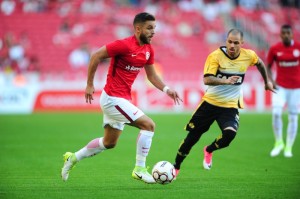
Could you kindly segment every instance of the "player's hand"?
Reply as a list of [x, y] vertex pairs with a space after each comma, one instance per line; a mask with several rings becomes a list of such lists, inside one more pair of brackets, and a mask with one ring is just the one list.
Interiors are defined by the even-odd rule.
[[183, 100], [181, 99], [176, 91], [171, 89], [168, 89], [167, 91], [167, 95], [173, 99], [175, 104], [176, 106], [176, 104], [180, 105], [180, 101], [183, 102]]
[[93, 95], [95, 91], [94, 86], [90, 86], [88, 85], [86, 86], [85, 95], [86, 103], [90, 103], [90, 105], [93, 99]]
[[274, 93], [276, 93], [274, 84], [270, 81], [267, 81], [265, 85], [265, 90], [269, 90], [273, 92]]
[[240, 77], [241, 76], [231, 76], [226, 80], [227, 82], [227, 84], [231, 84], [232, 85], [238, 82], [238, 81]]

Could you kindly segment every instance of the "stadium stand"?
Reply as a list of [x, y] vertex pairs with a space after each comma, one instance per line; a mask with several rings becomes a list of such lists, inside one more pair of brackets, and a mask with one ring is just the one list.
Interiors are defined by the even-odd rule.
[[[41, 79], [50, 77], [61, 76], [67, 79], [73, 79], [85, 77], [86, 67], [73, 69], [68, 62], [71, 51], [79, 47], [82, 43], [86, 43], [92, 51], [109, 42], [132, 34], [132, 18], [137, 12], [146, 11], [154, 13], [157, 18], [157, 31], [153, 43], [156, 54], [156, 60], [161, 69], [165, 79], [177, 81], [191, 81], [200, 79], [199, 74], [202, 70], [205, 59], [208, 53], [218, 47], [224, 40], [228, 25], [223, 16], [231, 14], [233, 24], [238, 25], [252, 35], [257, 36], [265, 43], [272, 43], [278, 39], [278, 27], [285, 22], [294, 22], [299, 37], [299, 9], [278, 9], [279, 4], [276, 8], [268, 8], [260, 10], [250, 11], [239, 6], [234, 7], [231, 1], [224, 0], [212, 1], [183, 0], [175, 1], [116, 1], [109, 0], [97, 1], [88, 0], [60, 1], [51, 0], [25, 1], [2, 0], [0, 18], [0, 36], [2, 43], [0, 50], [0, 71], [8, 71], [9, 65], [14, 65], [9, 58], [9, 51], [13, 44], [22, 42], [22, 35], [26, 35], [28, 45], [20, 44], [25, 50], [24, 60], [21, 68], [19, 59], [11, 69], [18, 72], [31, 71], [39, 71]], [[3, 3], [14, 3], [5, 10]], [[263, 54], [266, 49], [262, 49], [258, 46], [260, 42], [256, 42], [258, 48]], [[275, 23], [268, 26], [271, 21]], [[261, 29], [265, 31], [256, 31]]]

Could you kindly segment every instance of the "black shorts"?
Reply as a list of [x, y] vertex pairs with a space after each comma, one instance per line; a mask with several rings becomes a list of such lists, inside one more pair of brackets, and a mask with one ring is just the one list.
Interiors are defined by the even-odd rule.
[[237, 132], [237, 130], [239, 126], [239, 114], [238, 109], [234, 108], [227, 108], [215, 106], [205, 101], [203, 101], [201, 105], [198, 108], [187, 125], [185, 129], [188, 131], [196, 131], [200, 133], [203, 133], [209, 130], [210, 127], [215, 120], [218, 124], [221, 130], [222, 130], [227, 127], [231, 127], [235, 129]]

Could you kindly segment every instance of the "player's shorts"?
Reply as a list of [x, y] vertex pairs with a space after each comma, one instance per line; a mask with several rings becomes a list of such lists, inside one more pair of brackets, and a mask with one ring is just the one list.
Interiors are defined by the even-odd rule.
[[276, 108], [284, 108], [285, 104], [286, 106], [287, 104], [288, 112], [293, 114], [297, 114], [299, 113], [300, 97], [300, 88], [298, 89], [289, 89], [278, 86], [277, 87], [276, 93], [272, 93], [272, 105], [273, 109]]
[[105, 125], [109, 125], [112, 127], [116, 129], [123, 130], [125, 125], [125, 123], [131, 123], [139, 118], [145, 114], [138, 108], [129, 101], [123, 98], [110, 96], [103, 90], [100, 99], [100, 105], [103, 112], [103, 127], [107, 126]]
[[205, 101], [203, 101], [193, 115], [191, 119], [185, 128], [188, 131], [195, 131], [201, 133], [207, 132], [214, 121], [218, 121], [217, 122], [221, 130], [223, 130], [228, 127], [232, 127], [233, 128], [237, 131], [239, 126], [239, 114], [238, 109], [234, 108], [227, 108], [215, 106]]

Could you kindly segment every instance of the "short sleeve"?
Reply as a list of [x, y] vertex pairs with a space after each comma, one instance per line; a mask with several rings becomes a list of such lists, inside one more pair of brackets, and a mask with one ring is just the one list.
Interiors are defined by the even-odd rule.
[[209, 55], [206, 60], [204, 68], [204, 76], [209, 75], [216, 75], [217, 72], [219, 67], [219, 63], [217, 59], [216, 60], [216, 55], [217, 54], [213, 53]]
[[150, 45], [150, 54], [149, 59], [148, 59], [146, 64], [149, 65], [155, 64], [154, 63], [154, 51], [152, 47]]
[[259, 60], [259, 58], [256, 53], [252, 50], [249, 50], [249, 52], [251, 59], [251, 64], [250, 62], [249, 66], [253, 66], [257, 64]]
[[117, 40], [113, 42], [106, 45], [106, 47], [109, 57], [115, 57], [115, 56], [128, 53], [129, 50], [128, 49], [127, 45], [121, 40]]

